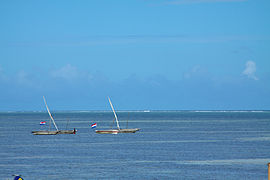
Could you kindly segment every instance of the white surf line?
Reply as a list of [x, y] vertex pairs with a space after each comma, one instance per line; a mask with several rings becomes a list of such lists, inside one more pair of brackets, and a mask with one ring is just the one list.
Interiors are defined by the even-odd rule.
[[270, 163], [270, 158], [256, 158], [252, 159], [232, 159], [214, 160], [206, 160], [196, 161], [198, 160], [192, 161], [181, 161], [176, 163], [182, 164], [186, 164], [203, 165], [229, 165], [242, 164], [246, 165], [244, 164], [262, 165], [266, 165], [269, 161]]
[[247, 165], [245, 164], [252, 165], [266, 165], [269, 161], [270, 163], [270, 158], [256, 158], [252, 159], [226, 159], [220, 160], [222, 159], [214, 160], [187, 160], [183, 161], [175, 160], [156, 161], [150, 160], [139, 160], [133, 162], [135, 163], [171, 163], [187, 165], [234, 165], [238, 164]]
[[238, 138], [235, 140], [244, 141], [270, 141], [270, 136], [266, 136], [262, 137], [252, 137], [242, 138]]

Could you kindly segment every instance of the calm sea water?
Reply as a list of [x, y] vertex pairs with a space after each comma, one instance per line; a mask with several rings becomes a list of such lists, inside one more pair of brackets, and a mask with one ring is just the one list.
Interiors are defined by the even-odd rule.
[[48, 127], [39, 125], [40, 121], [49, 121], [48, 114], [35, 112], [31, 113], [0, 113], [0, 179], [12, 179], [11, 174], [21, 174], [25, 180], [53, 180], [68, 179], [72, 180], [89, 179], [225, 179], [245, 179], [260, 180], [267, 179], [267, 164], [270, 160], [270, 111], [254, 112], [207, 112], [182, 111], [178, 112], [118, 112], [120, 124], [124, 129], [127, 124], [129, 128], [140, 128], [141, 130], [134, 134], [127, 134], [107, 135], [97, 134], [88, 126], [95, 121], [98, 125], [96, 129], [110, 128], [113, 120], [113, 112], [53, 112], [54, 117], [59, 129], [74, 128], [78, 129], [78, 133], [74, 135], [35, 136], [31, 134], [31, 130], [40, 130]]

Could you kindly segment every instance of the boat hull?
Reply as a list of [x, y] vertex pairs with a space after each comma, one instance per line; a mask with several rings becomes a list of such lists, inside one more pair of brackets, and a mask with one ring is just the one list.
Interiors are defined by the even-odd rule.
[[133, 129], [127, 129], [113, 130], [96, 130], [95, 132], [99, 134], [111, 134], [126, 133], [135, 133], [135, 132], [140, 130], [137, 128]]
[[51, 131], [32, 131], [32, 134], [35, 135], [49, 135], [64, 134], [76, 134], [77, 130], [75, 129], [73, 130], [65, 130]]
[[140, 130], [137, 128], [133, 129], [123, 129], [119, 130], [118, 134], [119, 133], [135, 133], [135, 132]]
[[32, 131], [32, 134], [35, 135], [55, 135], [59, 132], [57, 131]]
[[58, 134], [76, 134], [77, 130], [73, 129], [75, 130], [60, 130], [59, 129]]

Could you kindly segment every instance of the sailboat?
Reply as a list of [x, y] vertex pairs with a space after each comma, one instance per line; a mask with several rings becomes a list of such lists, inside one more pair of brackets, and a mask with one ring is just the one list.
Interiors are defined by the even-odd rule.
[[[50, 126], [49, 130], [45, 131], [47, 130], [37, 131], [32, 131], [32, 134], [35, 135], [49, 135], [64, 134], [76, 134], [77, 130], [75, 128], [72, 130], [59, 130], [51, 114], [47, 104], [46, 101], [45, 97], [43, 95], [43, 99], [46, 106], [47, 111], [50, 117]], [[56, 130], [52, 131], [51, 130], [51, 123], [52, 121]]]
[[108, 98], [109, 102], [114, 114], [117, 126], [117, 129], [103, 130], [96, 130], [95, 132], [99, 134], [111, 134], [126, 133], [136, 133], [134, 132], [139, 131], [139, 128], [131, 129], [121, 129], [118, 121], [118, 118], [115, 111], [113, 106], [109, 97]]

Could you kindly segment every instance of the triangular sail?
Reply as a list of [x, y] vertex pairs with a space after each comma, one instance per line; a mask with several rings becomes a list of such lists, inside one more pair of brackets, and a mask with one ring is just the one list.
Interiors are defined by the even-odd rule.
[[117, 127], [120, 131], [120, 127], [119, 124], [118, 119], [113, 106], [109, 97], [108, 98], [109, 101], [114, 114], [117, 125]]
[[44, 96], [43, 95], [44, 102], [45, 104], [49, 115], [57, 131], [59, 131], [57, 126], [50, 112], [48, 107]]

